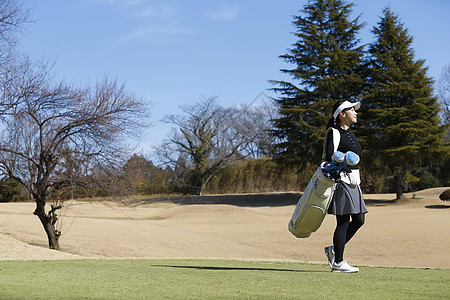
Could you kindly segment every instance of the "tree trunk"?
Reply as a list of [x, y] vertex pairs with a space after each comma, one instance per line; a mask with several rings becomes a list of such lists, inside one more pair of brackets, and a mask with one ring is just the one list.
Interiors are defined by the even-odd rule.
[[202, 186], [201, 186], [199, 195], [202, 196], [206, 195], [205, 194], [205, 186], [202, 182]]
[[394, 177], [394, 182], [396, 195], [396, 199], [402, 199], [403, 197], [403, 191], [402, 180], [402, 176], [396, 175]]
[[212, 177], [212, 174], [210, 175], [206, 178], [202, 177], [201, 182], [201, 184], [200, 195], [203, 196], [205, 195], [205, 193], [207, 185]]
[[54, 214], [54, 210], [53, 206], [52, 209], [53, 215], [52, 213], [46, 214], [44, 209], [45, 205], [41, 203], [39, 202], [41, 201], [36, 201], [36, 209], [34, 213], [39, 219], [41, 222], [47, 235], [50, 249], [59, 250], [60, 250], [59, 243], [60, 231], [56, 230], [54, 225], [54, 221], [56, 221], [56, 215]]

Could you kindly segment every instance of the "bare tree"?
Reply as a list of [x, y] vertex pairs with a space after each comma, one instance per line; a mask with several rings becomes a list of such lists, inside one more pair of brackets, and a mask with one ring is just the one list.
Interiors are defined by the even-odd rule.
[[70, 179], [60, 176], [68, 157], [78, 157], [78, 161], [83, 163], [82, 173], [92, 181], [96, 180], [94, 169], [100, 166], [108, 170], [113, 169], [123, 150], [125, 137], [136, 133], [145, 126], [149, 115], [144, 100], [127, 91], [125, 86], [107, 78], [100, 80], [95, 87], [86, 87], [74, 88], [63, 83], [53, 84], [45, 66], [38, 69], [28, 61], [24, 61], [20, 66], [16, 65], [15, 72], [8, 80], [4, 80], [4, 90], [1, 101], [10, 105], [4, 107], [0, 122], [0, 170], [21, 184], [28, 190], [36, 204], [35, 214], [41, 222], [47, 235], [50, 249], [59, 249], [59, 239], [60, 233], [55, 227], [57, 217], [55, 212], [60, 206], [55, 204], [48, 210], [46, 206], [48, 198], [63, 187], [73, 184], [73, 175]]
[[23, 8], [22, 3], [16, 0], [2, 0], [0, 3], [0, 38], [1, 44], [5, 44], [5, 42], [9, 44], [14, 43], [16, 39], [15, 33], [21, 30], [24, 24], [29, 21], [29, 10]]
[[[444, 67], [441, 76], [438, 81], [437, 87], [439, 100], [442, 108], [442, 114], [443, 122], [446, 126], [450, 124], [450, 64]], [[446, 137], [446, 142], [450, 142], [450, 130], [448, 127]]]
[[245, 157], [245, 149], [255, 138], [254, 133], [245, 123], [237, 109], [227, 109], [217, 104], [215, 96], [207, 99], [203, 99], [191, 105], [185, 105], [181, 107], [182, 113], [178, 115], [170, 115], [165, 117], [164, 121], [175, 126], [167, 139], [163, 143], [158, 152], [163, 162], [180, 171], [184, 175], [188, 175], [187, 184], [197, 190], [202, 196], [205, 192], [206, 186], [214, 174], [232, 162]]
[[10, 84], [15, 76], [21, 72], [15, 71], [23, 66], [20, 62], [22, 58], [15, 50], [15, 47], [17, 43], [17, 34], [29, 20], [29, 11], [23, 7], [19, 1], [13, 0], [2, 0], [0, 3], [0, 94], [2, 94], [0, 105], [0, 113], [11, 105], [8, 101], [12, 100], [7, 95], [11, 90], [12, 86]]
[[240, 106], [239, 111], [240, 128], [245, 128], [245, 131], [251, 139], [242, 152], [253, 158], [264, 157], [273, 157], [275, 149], [272, 147], [275, 143], [273, 134], [272, 133], [273, 126], [272, 125], [272, 120], [278, 117], [278, 112], [276, 107], [271, 103], [264, 101], [259, 104], [252, 104], [250, 105], [244, 104]]

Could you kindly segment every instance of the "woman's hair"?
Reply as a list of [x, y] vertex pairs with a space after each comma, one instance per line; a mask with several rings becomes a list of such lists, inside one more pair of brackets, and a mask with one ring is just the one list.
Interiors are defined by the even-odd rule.
[[[335, 120], [333, 116], [332, 116], [329, 120], [327, 124], [327, 130], [330, 126], [331, 127], [337, 128], [339, 126], [340, 122], [340, 118], [339, 114]], [[335, 103], [332, 109], [332, 114], [334, 114], [334, 113], [338, 108], [345, 100], [342, 100]]]

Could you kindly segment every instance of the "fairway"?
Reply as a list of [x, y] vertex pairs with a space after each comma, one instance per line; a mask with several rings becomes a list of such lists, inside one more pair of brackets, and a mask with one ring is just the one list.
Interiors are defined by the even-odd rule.
[[450, 269], [394, 268], [360, 267], [361, 272], [356, 274], [331, 273], [327, 264], [309, 264], [293, 262], [230, 260], [192, 260], [128, 259], [116, 260], [88, 259], [87, 260], [19, 261], [0, 261], [0, 299], [7, 299], [194, 299], [225, 299], [238, 298], [261, 299], [342, 299], [346, 298], [367, 299], [441, 299], [450, 296]]

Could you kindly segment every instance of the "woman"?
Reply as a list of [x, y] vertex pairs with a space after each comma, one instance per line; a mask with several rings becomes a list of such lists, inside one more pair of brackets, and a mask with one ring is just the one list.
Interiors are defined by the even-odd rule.
[[[328, 213], [336, 215], [337, 225], [333, 237], [333, 246], [329, 246], [324, 249], [328, 259], [329, 264], [333, 272], [359, 272], [358, 268], [350, 266], [343, 258], [344, 250], [346, 244], [364, 223], [367, 210], [360, 188], [359, 163], [358, 165], [345, 167], [341, 175], [341, 180], [337, 183], [329, 209]], [[353, 103], [346, 101], [340, 101], [333, 106], [333, 116], [328, 123], [324, 146], [324, 160], [330, 163], [332, 154], [336, 151], [340, 151], [344, 153], [351, 151], [359, 155], [361, 152], [361, 146], [357, 140], [355, 135], [348, 129], [357, 122], [357, 111], [360, 106], [359, 102]]]

